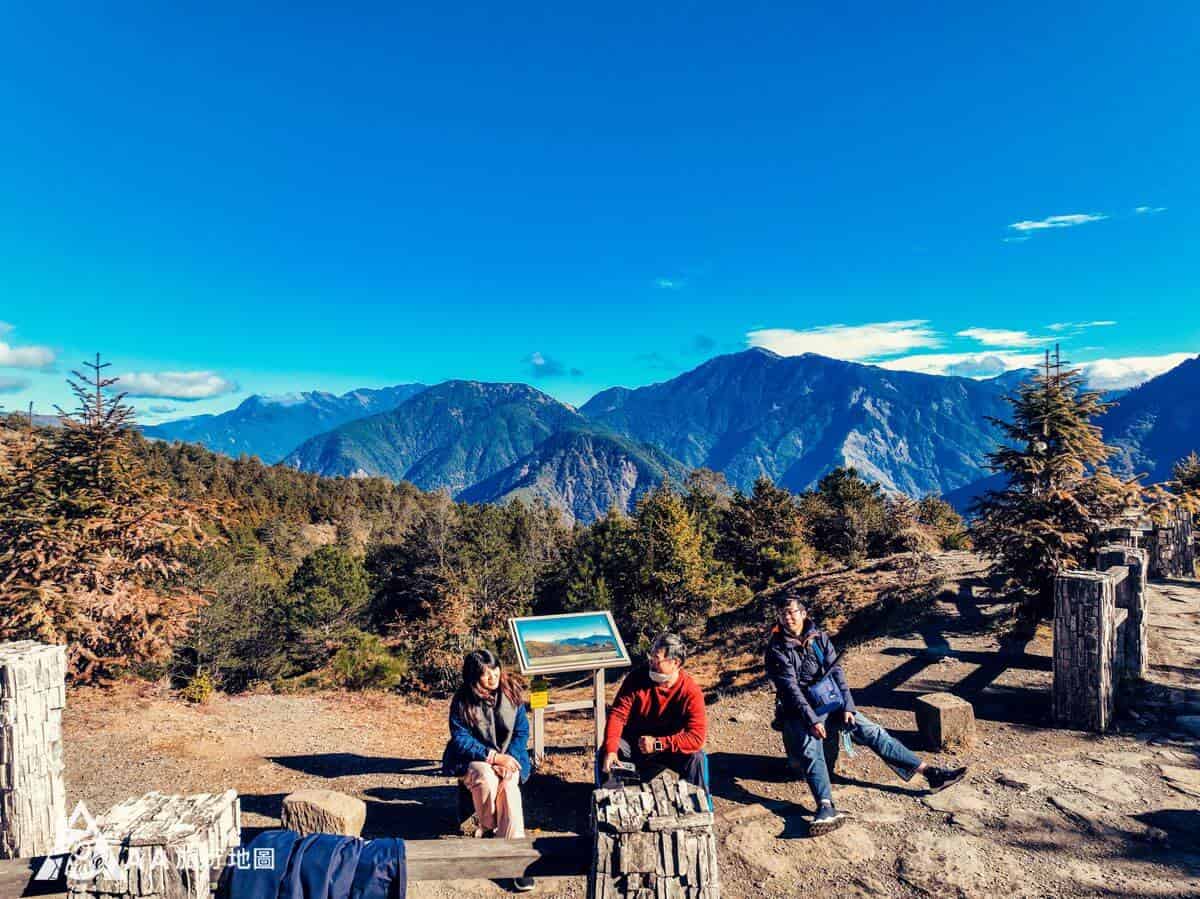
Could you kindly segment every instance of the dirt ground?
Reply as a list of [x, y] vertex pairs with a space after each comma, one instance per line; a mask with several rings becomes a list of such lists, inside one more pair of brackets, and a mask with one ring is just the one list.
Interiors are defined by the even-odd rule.
[[[1050, 636], [1045, 627], [1031, 639], [1012, 638], [996, 625], [1011, 610], [989, 598], [979, 561], [965, 552], [937, 557], [945, 585], [937, 601], [894, 613], [887, 634], [851, 646], [845, 666], [860, 708], [920, 753], [912, 712], [914, 697], [946, 689], [973, 702], [978, 720], [978, 745], [958, 756], [933, 756], [938, 761], [970, 764], [967, 782], [932, 796], [919, 777], [906, 785], [865, 750], [840, 762], [835, 798], [854, 818], [835, 834], [810, 839], [805, 823], [814, 805], [806, 787], [789, 775], [778, 734], [769, 728], [774, 698], [760, 673], [758, 624], [742, 616], [714, 622], [712, 640], [688, 665], [709, 693], [710, 754], [725, 897], [793, 897], [814, 889], [836, 896], [1200, 896], [1200, 716], [1200, 668], [1200, 584], [1182, 581], [1153, 585], [1151, 600], [1152, 679], [1114, 733], [1101, 737], [1049, 726]], [[65, 731], [69, 801], [84, 800], [94, 812], [144, 791], [211, 792], [233, 787], [241, 794], [247, 840], [257, 828], [277, 826], [282, 797], [302, 787], [325, 787], [361, 797], [369, 810], [364, 834], [456, 839], [454, 782], [438, 775], [437, 764], [446, 736], [446, 704], [380, 693], [216, 696], [207, 706], [190, 706], [157, 687], [125, 685], [114, 690], [75, 690], [69, 695]], [[581, 830], [585, 826], [590, 758], [587, 718], [561, 716], [550, 718], [547, 762], [525, 788], [528, 828], [545, 833]], [[412, 884], [410, 897], [499, 896], [507, 886], [482, 880]], [[539, 880], [537, 896], [583, 897], [584, 877]], [[844, 622], [849, 643], [855, 622]]]

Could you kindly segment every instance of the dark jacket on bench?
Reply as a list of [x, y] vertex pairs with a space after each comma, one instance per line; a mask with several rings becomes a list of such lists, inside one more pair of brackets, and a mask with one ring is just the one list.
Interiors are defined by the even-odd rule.
[[[810, 726], [819, 722], [821, 718], [812, 707], [805, 689], [819, 682], [826, 673], [830, 674], [842, 695], [845, 711], [855, 712], [854, 700], [839, 663], [840, 657], [827, 634], [815, 627], [807, 628], [804, 639], [793, 638], [777, 627], [770, 638], [765, 653], [766, 673], [776, 688], [776, 707], [779, 720], [801, 720]], [[813, 645], [819, 646], [824, 665]]]

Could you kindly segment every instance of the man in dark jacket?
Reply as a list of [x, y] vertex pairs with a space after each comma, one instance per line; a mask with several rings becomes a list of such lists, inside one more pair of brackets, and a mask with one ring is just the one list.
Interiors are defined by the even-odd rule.
[[857, 709], [840, 665], [840, 658], [828, 636], [811, 622], [801, 601], [794, 595], [783, 594], [774, 601], [778, 625], [769, 641], [765, 652], [766, 672], [776, 688], [776, 711], [790, 765], [804, 776], [819, 806], [810, 828], [815, 835], [839, 828], [844, 816], [833, 806], [830, 774], [837, 760], [840, 734], [844, 731], [855, 742], [870, 748], [906, 782], [918, 773], [923, 774], [934, 792], [963, 780], [967, 768], [946, 769], [927, 764]]

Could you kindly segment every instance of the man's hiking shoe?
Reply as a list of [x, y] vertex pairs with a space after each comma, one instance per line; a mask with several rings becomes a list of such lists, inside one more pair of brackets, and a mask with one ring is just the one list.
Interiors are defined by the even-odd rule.
[[967, 766], [955, 768], [929, 767], [923, 772], [928, 782], [931, 792], [936, 793], [963, 780], [967, 772]]
[[535, 880], [531, 877], [522, 877], [513, 879], [512, 884], [514, 892], [527, 892], [532, 891], [535, 887]]
[[835, 808], [832, 803], [822, 801], [816, 814], [810, 823], [809, 831], [812, 836], [819, 836], [830, 832], [840, 827], [846, 819], [846, 815]]

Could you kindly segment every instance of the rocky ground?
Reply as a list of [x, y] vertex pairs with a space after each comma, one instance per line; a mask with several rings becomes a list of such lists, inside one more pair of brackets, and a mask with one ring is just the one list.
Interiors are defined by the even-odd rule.
[[[837, 896], [1200, 896], [1200, 584], [1182, 581], [1155, 585], [1151, 597], [1152, 683], [1140, 690], [1135, 711], [1103, 738], [1049, 727], [1050, 637], [1045, 628], [1029, 639], [1008, 637], [998, 624], [1011, 610], [990, 598], [979, 561], [965, 553], [948, 553], [915, 565], [900, 560], [814, 585], [813, 601], [844, 633], [847, 673], [862, 709], [919, 751], [911, 703], [921, 693], [948, 689], [974, 702], [978, 719], [978, 745], [956, 757], [936, 757], [971, 764], [966, 783], [930, 796], [919, 779], [906, 785], [866, 751], [842, 760], [835, 797], [854, 819], [835, 833], [813, 840], [806, 833], [812, 798], [788, 773], [778, 735], [769, 728], [773, 699], [758, 665], [762, 618], [749, 609], [714, 620], [707, 648], [688, 664], [709, 692], [711, 759], [725, 897], [792, 897], [816, 889]], [[156, 687], [127, 685], [113, 691], [79, 690], [70, 694], [65, 729], [70, 801], [84, 799], [94, 811], [150, 789], [176, 792], [238, 789], [248, 828], [277, 826], [282, 796], [302, 787], [325, 787], [356, 795], [368, 803], [367, 833], [453, 839], [455, 791], [435, 770], [445, 736], [445, 703], [372, 693], [218, 696], [205, 707], [188, 706]], [[526, 787], [528, 825], [545, 833], [583, 828], [588, 796], [587, 721], [563, 716], [550, 719], [548, 762]], [[505, 886], [478, 880], [412, 885], [411, 897], [502, 896]], [[583, 897], [583, 877], [540, 881], [538, 895]]]

